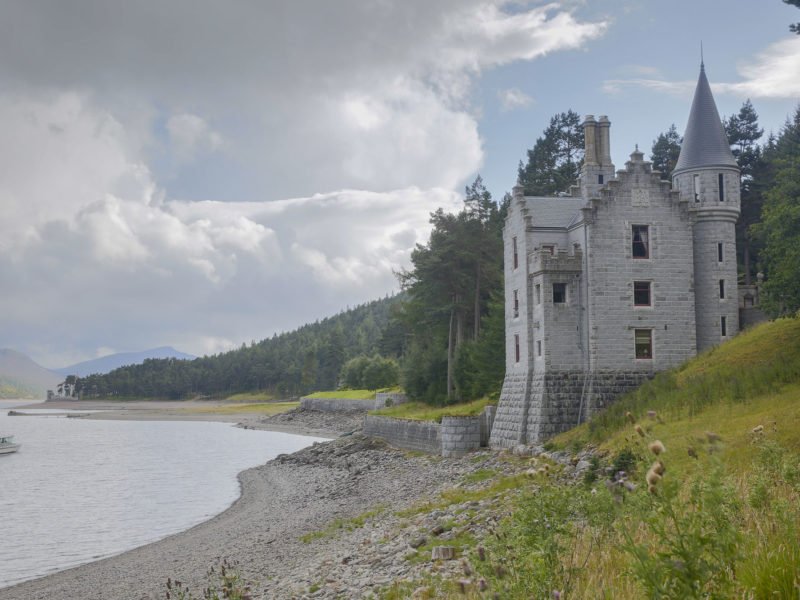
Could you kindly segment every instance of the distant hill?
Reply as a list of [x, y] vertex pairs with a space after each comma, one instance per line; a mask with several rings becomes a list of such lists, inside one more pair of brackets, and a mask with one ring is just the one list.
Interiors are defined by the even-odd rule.
[[34, 398], [45, 399], [47, 389], [53, 389], [64, 379], [61, 375], [41, 366], [25, 355], [10, 349], [0, 349], [0, 398]]
[[137, 352], [131, 352], [117, 353], [91, 360], [85, 361], [61, 368], [53, 369], [54, 372], [64, 376], [71, 375], [82, 377], [93, 374], [106, 374], [115, 369], [125, 366], [141, 364], [147, 359], [162, 359], [173, 358], [185, 360], [192, 360], [198, 357], [181, 352], [168, 346]]

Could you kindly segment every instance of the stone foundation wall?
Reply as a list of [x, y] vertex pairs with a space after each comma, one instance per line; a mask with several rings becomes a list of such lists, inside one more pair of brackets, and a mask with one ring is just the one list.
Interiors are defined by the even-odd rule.
[[300, 408], [308, 410], [313, 410], [325, 412], [366, 412], [373, 409], [375, 403], [374, 400], [360, 400], [340, 398], [301, 398], [300, 403]]
[[371, 415], [367, 415], [363, 428], [363, 434], [367, 436], [382, 439], [395, 446], [410, 450], [420, 451], [437, 455], [441, 453], [440, 423], [391, 418]]
[[441, 455], [445, 457], [460, 456], [465, 454], [471, 450], [480, 447], [481, 437], [480, 417], [443, 417], [440, 427], [441, 451]]
[[490, 445], [498, 447], [508, 447], [524, 442], [528, 385], [526, 373], [510, 373], [505, 376], [498, 405], [495, 412], [494, 423], [491, 429]]
[[[511, 393], [506, 394], [505, 383], [498, 408], [498, 415], [491, 433], [490, 445], [494, 447], [508, 447], [522, 443], [537, 443], [586, 421], [594, 414], [608, 406], [619, 396], [635, 389], [653, 375], [646, 372], [603, 371], [590, 374], [580, 371], [562, 371], [534, 374], [531, 379], [526, 397], [520, 400], [518, 387]], [[519, 419], [516, 423], [512, 422], [514, 418]]]
[[375, 394], [376, 396], [373, 409], [378, 410], [389, 406], [393, 406], [409, 402], [405, 394], [401, 392], [380, 392]]

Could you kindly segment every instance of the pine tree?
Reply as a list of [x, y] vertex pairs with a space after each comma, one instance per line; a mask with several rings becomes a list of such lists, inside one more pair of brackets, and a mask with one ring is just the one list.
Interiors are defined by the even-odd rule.
[[663, 180], [671, 180], [671, 175], [680, 154], [681, 146], [683, 139], [678, 133], [675, 124], [672, 124], [667, 132], [661, 133], [653, 143], [651, 150], [651, 158], [653, 171], [661, 171]]
[[763, 240], [764, 246], [761, 255], [762, 264], [766, 273], [764, 308], [773, 315], [792, 314], [800, 310], [800, 176], [800, 106], [792, 119], [785, 124], [773, 146], [764, 150], [773, 171], [772, 183], [766, 192], [761, 223], [754, 227], [755, 233]]
[[542, 196], [552, 196], [567, 190], [576, 183], [583, 157], [584, 147], [584, 136], [580, 116], [570, 109], [566, 112], [557, 114], [552, 117], [548, 126], [543, 132], [543, 136], [537, 139], [533, 147], [527, 151], [527, 164], [520, 163], [518, 169], [518, 178], [527, 195]]
[[[796, 34], [800, 35], [800, 23], [796, 23], [794, 24], [790, 24], [789, 29]], [[783, 0], [784, 3], [800, 8], [800, 0]]]
[[761, 166], [761, 150], [757, 143], [765, 131], [758, 126], [758, 116], [749, 98], [743, 104], [738, 114], [732, 116], [724, 121], [724, 126], [732, 152], [740, 168], [741, 174], [741, 214], [736, 226], [737, 238], [737, 248], [741, 249], [741, 262], [745, 277], [745, 282], [748, 286], [751, 281], [751, 264], [757, 257], [753, 255], [753, 245], [748, 230], [761, 220], [761, 209], [763, 198], [754, 182], [754, 175]]

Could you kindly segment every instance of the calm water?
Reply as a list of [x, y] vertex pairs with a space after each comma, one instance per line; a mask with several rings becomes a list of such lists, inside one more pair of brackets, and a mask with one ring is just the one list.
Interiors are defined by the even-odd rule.
[[115, 554], [165, 537], [206, 520], [228, 508], [239, 496], [238, 472], [263, 463], [281, 453], [289, 453], [311, 444], [319, 438], [240, 429], [224, 423], [159, 421], [146, 422], [69, 419], [61, 417], [7, 417], [8, 408], [20, 403], [0, 401], [0, 433], [12, 434], [23, 447], [15, 454], [0, 456], [0, 588]]

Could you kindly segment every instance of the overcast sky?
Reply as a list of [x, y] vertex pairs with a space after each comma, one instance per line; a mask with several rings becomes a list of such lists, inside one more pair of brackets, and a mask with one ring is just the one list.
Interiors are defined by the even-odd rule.
[[777, 0], [503, 2], [499, 0], [304, 0], [280, 1], [141, 0], [1, 0], [0, 17], [0, 347], [14, 348], [53, 368], [105, 354], [168, 345], [196, 354], [212, 353], [266, 337], [398, 290], [393, 272], [407, 265], [412, 247], [427, 240], [429, 213], [439, 207], [457, 211], [464, 187], [480, 172], [496, 199], [514, 184], [517, 164], [556, 111], [610, 116], [613, 158], [620, 169], [637, 142], [647, 152], [656, 136], [673, 122], [683, 131], [698, 71], [700, 40], [704, 42], [707, 71], [721, 114], [732, 114], [750, 97], [765, 127], [777, 131], [800, 99], [800, 37], [788, 33], [788, 23], [799, 21], [800, 11]]

